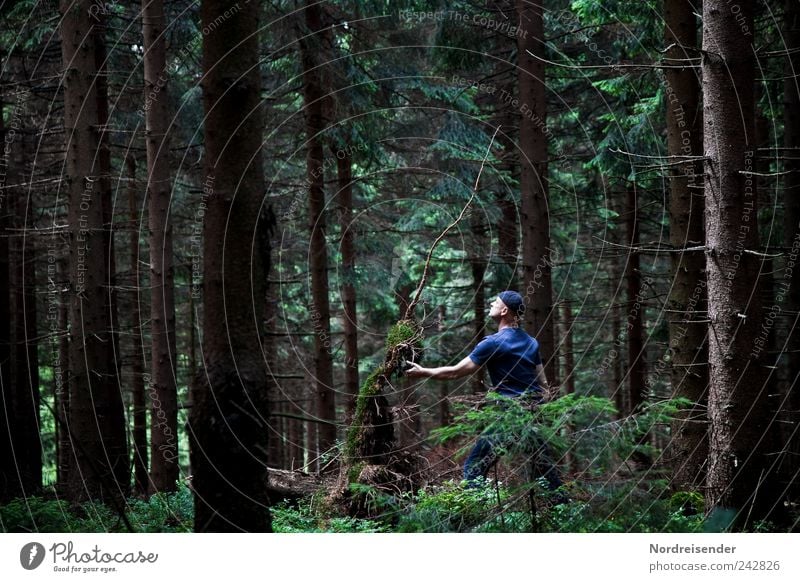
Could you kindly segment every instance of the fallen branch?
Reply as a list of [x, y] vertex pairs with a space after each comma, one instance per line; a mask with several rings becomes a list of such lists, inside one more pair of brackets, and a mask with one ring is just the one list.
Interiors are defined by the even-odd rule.
[[424, 287], [427, 281], [427, 277], [430, 263], [436, 246], [441, 242], [450, 230], [456, 226], [463, 218], [475, 197], [483, 169], [488, 158], [495, 138], [501, 127], [498, 125], [491, 139], [485, 155], [481, 164], [470, 198], [462, 209], [459, 215], [454, 222], [449, 225], [437, 238], [432, 245], [428, 252], [424, 267], [423, 273], [413, 299], [409, 304], [404, 315], [403, 319], [408, 320], [412, 318], [414, 310], [420, 299]]

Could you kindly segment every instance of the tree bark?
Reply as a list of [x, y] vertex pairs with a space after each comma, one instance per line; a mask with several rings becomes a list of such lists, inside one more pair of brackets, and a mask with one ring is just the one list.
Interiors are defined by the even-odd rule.
[[741, 10], [734, 14], [725, 0], [705, 0], [703, 7], [703, 51], [702, 71], [704, 100], [705, 212], [709, 325], [709, 392], [708, 407], [710, 423], [709, 458], [706, 497], [708, 509], [726, 508], [738, 511], [739, 522], [760, 516], [759, 503], [767, 497], [765, 484], [759, 482], [764, 464], [759, 444], [765, 424], [766, 401], [759, 354], [755, 343], [762, 320], [759, 289], [759, 265], [755, 255], [745, 252], [759, 249], [755, 177], [745, 172], [752, 171], [755, 156], [754, 119], [754, 88], [753, 5], [748, 3], [737, 5]]
[[66, 136], [66, 175], [69, 193], [70, 301], [70, 409], [69, 430], [74, 449], [75, 466], [70, 469], [67, 495], [74, 501], [87, 499], [104, 500], [127, 495], [130, 474], [125, 429], [125, 420], [114, 357], [109, 295], [106, 285], [109, 279], [104, 230], [103, 200], [95, 185], [98, 180], [99, 163], [95, 162], [99, 147], [98, 128], [101, 124], [98, 112], [96, 46], [89, 0], [70, 1], [62, 0], [61, 42], [64, 67], [64, 120]]
[[575, 393], [575, 373], [574, 350], [574, 333], [573, 329], [574, 321], [572, 310], [569, 301], [565, 300], [562, 305], [563, 316], [562, 317], [562, 333], [564, 349], [563, 356], [564, 367], [562, 375], [566, 394], [571, 394]]
[[177, 406], [175, 311], [172, 224], [170, 216], [171, 184], [169, 165], [169, 130], [168, 75], [166, 65], [166, 22], [162, 0], [142, 0], [142, 13], [144, 48], [144, 74], [147, 165], [148, 177], [147, 184], [149, 235], [151, 304], [150, 309], [151, 331], [151, 384], [149, 388], [151, 412], [151, 492], [176, 491], [179, 472], [177, 438], [178, 431]]
[[[668, 302], [669, 347], [667, 352], [671, 365], [672, 396], [686, 398], [694, 403], [691, 408], [678, 413], [672, 425], [672, 436], [667, 454], [673, 468], [673, 487], [683, 490], [700, 488], [705, 479], [705, 464], [708, 452], [707, 390], [708, 382], [708, 357], [706, 345], [707, 326], [703, 323], [706, 318], [705, 256], [699, 251], [671, 252], [671, 267], [672, 285]], [[694, 70], [689, 67], [665, 69], [668, 152], [670, 156], [702, 156], [702, 127], [699, 80]], [[671, 170], [669, 207], [670, 215], [670, 244], [674, 250], [702, 246], [704, 238], [702, 183], [702, 164], [691, 158]], [[697, 28], [694, 5], [688, 0], [666, 0], [664, 5], [665, 19], [665, 45], [674, 47], [667, 52], [667, 59], [695, 58], [696, 54], [686, 47], [697, 47]]]
[[630, 184], [626, 191], [626, 211], [625, 215], [626, 235], [626, 243], [630, 248], [625, 269], [627, 304], [626, 318], [624, 323], [627, 329], [628, 372], [628, 400], [631, 412], [638, 412], [642, 407], [646, 398], [645, 376], [646, 372], [644, 346], [644, 289], [642, 284], [640, 255], [637, 249], [639, 242], [639, 222], [636, 184]]
[[[784, 244], [790, 250], [787, 262], [797, 260], [800, 246], [800, 119], [797, 114], [800, 109], [800, 4], [795, 0], [786, 0], [784, 15], [784, 41], [788, 54], [785, 68], [783, 116], [785, 153], [783, 167], [785, 173], [783, 196], [785, 213], [784, 232]], [[798, 382], [800, 375], [800, 275], [796, 267], [791, 271], [785, 268], [780, 286], [788, 284], [785, 309], [788, 313], [788, 336], [785, 349], [788, 353], [788, 385], [781, 414], [785, 431], [783, 439], [787, 453], [782, 461], [783, 479], [795, 499], [800, 493], [800, 482], [797, 477], [800, 466], [800, 386]]]
[[[359, 389], [359, 377], [358, 334], [355, 279], [355, 264], [356, 254], [354, 241], [355, 233], [351, 223], [353, 216], [353, 200], [352, 161], [349, 154], [340, 158], [337, 152], [337, 171], [339, 186], [340, 225], [341, 233], [342, 275], [342, 297], [344, 312], [345, 378], [345, 392], [347, 396], [347, 414], [350, 419], [355, 411], [355, 404]], [[350, 151], [346, 146], [345, 151]]]
[[[16, 232], [11, 240], [13, 249], [11, 256], [14, 273], [12, 280], [13, 294], [14, 334], [12, 382], [14, 397], [14, 450], [21, 493], [26, 496], [36, 494], [42, 485], [42, 451], [39, 423], [40, 393], [36, 297], [36, 257], [34, 243], [28, 230], [28, 217], [36, 214], [32, 207], [33, 199], [23, 188], [12, 190]], [[14, 144], [15, 164], [20, 170], [20, 177], [25, 179], [25, 138], [20, 136], [18, 144]]]
[[[290, 470], [298, 470], [305, 465], [305, 456], [304, 435], [303, 426], [299, 419], [287, 418], [288, 430], [287, 428], [288, 436], [287, 465]], [[294, 381], [290, 380], [289, 399], [301, 400], [305, 396], [304, 389], [305, 384], [300, 384]], [[287, 407], [289, 413], [298, 414], [303, 414], [304, 409], [302, 405], [294, 402], [290, 402]]]
[[264, 191], [261, 145], [263, 127], [259, 57], [259, 5], [253, 2], [235, 4], [218, 0], [203, 0], [200, 20], [209, 31], [203, 35], [203, 99], [204, 103], [205, 173], [201, 209], [205, 209], [203, 293], [204, 299], [203, 351], [204, 367], [195, 378], [189, 427], [195, 508], [195, 528], [196, 532], [272, 531], [267, 497], [268, 407], [265, 370], [261, 345], [261, 332], [269, 257], [270, 220], [262, 210]]
[[[624, 303], [621, 298], [621, 292], [624, 269], [622, 263], [621, 254], [611, 252], [609, 270], [610, 321], [610, 346], [607, 352], [608, 365], [604, 372], [608, 377], [609, 397], [613, 398], [617, 412], [617, 418], [622, 419], [628, 416], [630, 412], [630, 406], [628, 400], [629, 392], [626, 388], [623, 375], [625, 353], [622, 348], [626, 336], [623, 330], [622, 314]], [[619, 216], [623, 217], [625, 210], [625, 201], [620, 200], [620, 191], [609, 187], [601, 176], [598, 181], [602, 186], [604, 191], [608, 192], [609, 208]], [[617, 227], [608, 231], [608, 235], [613, 243], [619, 245], [625, 244], [622, 232], [622, 218]]]
[[132, 439], [133, 443], [134, 491], [141, 496], [147, 496], [149, 489], [147, 435], [146, 417], [147, 413], [144, 366], [144, 338], [141, 317], [140, 296], [141, 284], [139, 274], [139, 232], [136, 172], [136, 159], [130, 154], [126, 159], [128, 179], [128, 189], [129, 209], [131, 222], [130, 259], [133, 294], [131, 301], [132, 352], [131, 357], [131, 382], [133, 417]]
[[[487, 314], [484, 279], [488, 263], [484, 257], [486, 242], [486, 226], [474, 213], [470, 220], [472, 233], [472, 250], [470, 261], [472, 276], [473, 294], [474, 334], [472, 342], [473, 349], [484, 338]], [[478, 394], [486, 392], [485, 379], [485, 371], [482, 367], [473, 374], [472, 384], [473, 393]]]
[[266, 389], [272, 415], [269, 420], [269, 457], [270, 465], [274, 468], [282, 468], [286, 448], [284, 440], [286, 419], [278, 415], [283, 412], [283, 401], [286, 397], [279, 381], [276, 377], [280, 368], [277, 359], [277, 326], [278, 298], [275, 293], [275, 285], [268, 283], [265, 300], [264, 318], [266, 331], [263, 346], [264, 357], [267, 366]]
[[326, 238], [326, 223], [323, 156], [323, 134], [326, 124], [324, 109], [326, 99], [322, 84], [321, 61], [323, 29], [323, 12], [319, 3], [312, 0], [305, 0], [305, 29], [300, 40], [303, 74], [303, 93], [306, 117], [307, 161], [307, 181], [309, 193], [309, 223], [310, 237], [309, 256], [311, 280], [311, 315], [314, 331], [315, 367], [315, 378], [318, 418], [325, 422], [316, 427], [317, 443], [310, 442], [312, 458], [316, 457], [315, 451], [322, 453], [332, 448], [336, 441], [336, 409], [331, 351], [330, 308], [328, 292], [328, 262]]
[[[0, 190], [0, 502], [6, 501], [16, 496], [17, 488], [14, 477], [16, 469], [14, 461], [12, 434], [14, 434], [13, 419], [14, 420], [11, 375], [11, 344], [12, 340], [11, 321], [10, 249], [10, 213], [5, 190]], [[7, 186], [9, 160], [4, 150], [0, 155], [0, 186]], [[6, 134], [3, 115], [0, 115], [0, 142], [5, 144]], [[0, 112], [3, 105], [0, 100]]]
[[95, 79], [98, 125], [98, 148], [96, 152], [96, 167], [97, 180], [95, 188], [101, 201], [103, 226], [102, 232], [103, 248], [105, 253], [107, 306], [109, 310], [111, 347], [117, 390], [122, 391], [122, 384], [120, 380], [121, 356], [119, 341], [120, 337], [117, 298], [117, 282], [114, 220], [111, 178], [112, 169], [109, 130], [108, 57], [106, 48], [107, 16], [104, 11], [90, 8], [91, 33], [95, 43], [95, 65], [97, 73]]
[[[69, 389], [70, 361], [70, 351], [68, 330], [69, 322], [69, 300], [65, 296], [62, 282], [68, 279], [69, 269], [66, 259], [61, 257], [58, 261], [59, 284], [60, 288], [58, 302], [58, 361], [54, 366], [53, 372], [56, 379], [56, 398], [54, 402], [56, 413], [58, 419], [56, 423], [57, 435], [57, 488], [59, 492], [67, 491], [69, 480], [69, 473], [73, 463], [73, 451], [68, 428], [70, 416], [70, 393]], [[58, 379], [60, 375], [61, 381], [59, 385]]]
[[552, 311], [552, 267], [550, 252], [550, 232], [548, 194], [548, 150], [547, 145], [545, 68], [542, 60], [532, 57], [531, 53], [544, 59], [544, 39], [543, 4], [517, 0], [517, 9], [521, 32], [518, 38], [518, 49], [520, 116], [520, 154], [521, 174], [520, 179], [521, 201], [522, 253], [524, 296], [526, 300], [525, 323], [528, 332], [538, 340], [547, 377], [552, 383], [557, 383], [556, 365], [554, 365], [554, 343]]

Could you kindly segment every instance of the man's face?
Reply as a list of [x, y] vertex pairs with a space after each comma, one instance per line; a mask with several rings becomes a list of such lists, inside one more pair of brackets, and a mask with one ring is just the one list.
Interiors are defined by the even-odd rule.
[[498, 321], [508, 312], [508, 308], [504, 302], [497, 296], [490, 306], [489, 315], [493, 320]]

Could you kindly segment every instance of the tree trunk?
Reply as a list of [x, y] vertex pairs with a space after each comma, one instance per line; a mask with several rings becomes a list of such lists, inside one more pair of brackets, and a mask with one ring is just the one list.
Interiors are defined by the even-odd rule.
[[[786, 0], [784, 16], [784, 44], [789, 53], [785, 66], [784, 97], [784, 144], [785, 150], [783, 168], [785, 172], [783, 198], [785, 211], [784, 234], [784, 245], [790, 249], [788, 260], [796, 262], [800, 245], [800, 118], [797, 113], [800, 109], [800, 4], [795, 0]], [[788, 314], [788, 336], [785, 349], [788, 353], [788, 385], [782, 415], [782, 426], [786, 429], [783, 439], [787, 453], [782, 463], [783, 479], [795, 500], [800, 494], [800, 481], [797, 477], [800, 466], [800, 398], [800, 296], [800, 269], [784, 270], [781, 285], [789, 284], [785, 308]]]
[[562, 319], [562, 333], [564, 349], [563, 356], [564, 365], [563, 380], [566, 394], [571, 394], [575, 393], [575, 373], [574, 350], [574, 318], [570, 304], [567, 299], [562, 305], [563, 316]]
[[62, 282], [68, 279], [69, 268], [66, 259], [62, 258], [58, 260], [59, 287], [61, 287], [58, 299], [58, 361], [54, 366], [53, 372], [56, 380], [56, 398], [54, 402], [55, 409], [58, 419], [56, 423], [57, 435], [57, 488], [59, 492], [67, 491], [69, 480], [69, 473], [73, 463], [72, 445], [68, 428], [70, 416], [70, 393], [69, 389], [70, 359], [70, 350], [68, 330], [69, 322], [69, 302], [65, 295]]
[[627, 310], [625, 324], [627, 329], [628, 373], [628, 400], [631, 412], [640, 411], [646, 399], [645, 374], [644, 333], [644, 305], [643, 301], [645, 292], [642, 284], [640, 255], [636, 248], [639, 244], [639, 228], [637, 196], [637, 190], [635, 184], [630, 184], [626, 191], [627, 202], [625, 219], [627, 238], [626, 242], [630, 249], [625, 269], [627, 300]]
[[144, 48], [144, 71], [147, 165], [148, 177], [147, 184], [149, 233], [151, 301], [150, 310], [152, 344], [150, 397], [151, 401], [151, 492], [176, 490], [179, 473], [177, 438], [177, 407], [175, 313], [172, 226], [170, 217], [171, 183], [169, 165], [169, 111], [168, 102], [165, 35], [166, 22], [162, 0], [143, 0], [142, 13]]
[[96, 173], [98, 178], [95, 189], [101, 201], [103, 226], [102, 233], [106, 266], [106, 284], [107, 302], [111, 327], [111, 350], [114, 368], [114, 375], [118, 391], [123, 391], [120, 379], [121, 358], [119, 343], [120, 337], [117, 302], [117, 291], [114, 219], [111, 178], [112, 173], [109, 134], [109, 111], [107, 50], [106, 49], [106, 13], [90, 7], [90, 21], [95, 44], [95, 65], [97, 73], [95, 80], [98, 124], [98, 149], [96, 153]]
[[[287, 418], [288, 428], [287, 430], [288, 434], [287, 467], [293, 471], [302, 468], [305, 464], [305, 455], [304, 436], [303, 426], [300, 420], [293, 418]], [[290, 385], [288, 395], [289, 399], [296, 400], [300, 400], [305, 397], [304, 389], [305, 383], [301, 384], [289, 379]], [[304, 409], [301, 404], [290, 402], [287, 407], [288, 412], [292, 414], [302, 414]]]
[[316, 457], [315, 450], [323, 453], [332, 448], [336, 441], [336, 416], [330, 334], [330, 309], [328, 291], [328, 261], [326, 239], [326, 223], [323, 156], [323, 132], [325, 128], [324, 101], [320, 56], [324, 47], [320, 47], [323, 25], [323, 13], [320, 4], [311, 0], [305, 0], [305, 29], [300, 40], [303, 71], [303, 93], [306, 117], [307, 161], [307, 182], [309, 190], [309, 218], [310, 240], [309, 256], [311, 280], [311, 315], [314, 331], [314, 336], [317, 415], [323, 422], [316, 429], [318, 441], [316, 447], [310, 442], [312, 457]]
[[70, 410], [69, 429], [74, 451], [75, 466], [69, 471], [68, 494], [72, 500], [94, 499], [103, 500], [126, 495], [129, 485], [129, 472], [124, 413], [115, 365], [108, 289], [108, 265], [104, 235], [104, 213], [102, 195], [94, 188], [99, 179], [95, 162], [99, 147], [98, 128], [101, 124], [98, 114], [96, 48], [89, 0], [70, 1], [62, 0], [61, 42], [64, 67], [64, 118], [66, 137], [66, 175], [69, 192], [70, 302]]
[[[668, 455], [673, 469], [673, 486], [678, 489], [697, 489], [705, 480], [705, 464], [708, 452], [707, 394], [708, 374], [706, 339], [706, 304], [705, 255], [700, 251], [671, 252], [672, 287], [668, 301], [669, 348], [667, 352], [671, 365], [672, 396], [686, 398], [695, 403], [692, 407], [677, 414], [673, 423]], [[684, 69], [665, 69], [668, 152], [670, 156], [702, 156], [702, 128], [699, 81], [694, 69], [688, 67]], [[669, 207], [670, 215], [670, 244], [675, 250], [701, 246], [704, 242], [702, 182], [702, 164], [689, 158], [671, 170]], [[667, 52], [667, 58], [679, 60], [696, 57], [696, 53], [684, 47], [697, 47], [697, 27], [694, 7], [689, 0], [665, 0], [665, 46], [676, 45]]]
[[543, 4], [517, 0], [517, 7], [521, 33], [518, 37], [518, 45], [520, 117], [520, 154], [521, 174], [520, 179], [521, 201], [522, 253], [524, 296], [526, 301], [525, 322], [528, 332], [538, 340], [547, 378], [552, 382], [557, 382], [554, 360], [554, 347], [552, 311], [552, 264], [550, 258], [550, 234], [548, 192], [548, 163], [546, 115], [545, 69], [543, 61], [532, 56], [528, 51], [544, 59], [544, 43]]
[[[566, 394], [575, 394], [575, 374], [573, 330], [574, 320], [569, 300], [564, 300], [562, 304], [561, 331], [561, 335], [563, 348], [562, 355], [562, 360], [564, 367], [562, 373], [564, 392]], [[576, 472], [578, 468], [577, 459], [571, 446], [565, 453], [565, 463], [570, 472]], [[575, 428], [568, 424], [563, 431], [565, 435], [569, 435]]]
[[260, 328], [263, 315], [269, 257], [270, 220], [262, 211], [264, 188], [261, 148], [263, 126], [259, 61], [259, 6], [255, 3], [231, 5], [219, 0], [203, 0], [200, 20], [209, 30], [203, 37], [203, 78], [205, 158], [205, 177], [201, 207], [205, 210], [203, 291], [204, 297], [203, 353], [205, 366], [195, 378], [189, 427], [195, 498], [195, 532], [272, 531], [267, 497], [268, 405]]
[[708, 407], [710, 423], [709, 458], [706, 498], [708, 509], [725, 508], [738, 510], [740, 523], [747, 517], [759, 518], [759, 502], [769, 497], [760, 481], [764, 464], [759, 444], [765, 425], [766, 400], [759, 354], [755, 343], [758, 331], [763, 322], [758, 288], [759, 265], [755, 255], [747, 253], [759, 249], [755, 177], [745, 172], [754, 170], [754, 99], [753, 4], [742, 3], [740, 12], [734, 14], [725, 0], [705, 0], [703, 7], [703, 50], [702, 72], [704, 101], [705, 199], [705, 217], [709, 320], [709, 392]]
[[[621, 298], [622, 294], [623, 278], [624, 269], [622, 263], [622, 250], [610, 253], [608, 286], [610, 318], [610, 344], [601, 368], [608, 377], [608, 395], [614, 400], [618, 420], [627, 417], [630, 412], [630, 408], [627, 398], [629, 394], [624, 382], [623, 371], [625, 366], [623, 346], [626, 336], [623, 330], [622, 313], [625, 305]], [[609, 209], [617, 214], [620, 218], [614, 228], [608, 230], [608, 235], [611, 242], [616, 245], [625, 245], [622, 225], [625, 209], [625, 201], [620, 199], [620, 193], [618, 189], [611, 189], [601, 176], [597, 182], [602, 185], [603, 191], [608, 192]]]
[[144, 338], [141, 317], [139, 263], [139, 245], [138, 210], [136, 174], [136, 159], [130, 154], [126, 159], [128, 178], [128, 193], [131, 222], [130, 260], [133, 294], [131, 302], [131, 325], [133, 332], [131, 363], [131, 383], [133, 414], [133, 428], [132, 432], [134, 473], [134, 489], [139, 496], [147, 496], [149, 489], [147, 435], [146, 417], [147, 413], [144, 367]]
[[277, 335], [277, 324], [278, 298], [275, 293], [275, 286], [268, 282], [265, 300], [264, 318], [265, 324], [265, 333], [263, 346], [264, 358], [267, 365], [266, 387], [270, 408], [271, 416], [269, 420], [269, 457], [270, 465], [275, 468], [282, 468], [285, 446], [283, 437], [285, 429], [285, 419], [279, 415], [283, 412], [283, 401], [286, 397], [279, 381], [276, 376], [279, 372], [276, 341]]
[[[11, 436], [14, 432], [13, 421], [14, 417], [13, 410], [11, 375], [12, 362], [11, 357], [11, 324], [10, 245], [10, 214], [5, 189], [0, 196], [0, 503], [16, 496], [17, 492], [16, 482], [12, 477], [16, 472]], [[9, 158], [4, 150], [0, 155], [0, 186], [6, 187]], [[6, 136], [3, 115], [0, 116], [0, 142], [5, 143]], [[0, 112], [3, 105], [0, 100]]]
[[[474, 319], [474, 333], [472, 344], [473, 348], [484, 338], [487, 314], [484, 279], [487, 267], [487, 262], [484, 256], [486, 244], [486, 226], [479, 218], [475, 212], [471, 217], [472, 243], [472, 254], [470, 262], [472, 274]], [[485, 379], [485, 371], [482, 366], [473, 376], [472, 382], [473, 386], [473, 393], [478, 394], [486, 392]]]
[[[353, 203], [352, 196], [353, 185], [352, 176], [352, 162], [349, 155], [340, 158], [337, 153], [337, 170], [339, 186], [340, 223], [341, 235], [342, 273], [342, 297], [344, 312], [345, 378], [345, 392], [347, 396], [347, 416], [351, 419], [355, 409], [355, 404], [359, 389], [358, 327], [357, 322], [355, 276], [355, 262], [356, 254], [354, 242], [355, 232], [352, 226]], [[345, 147], [344, 151], [349, 151], [349, 147]]]
[[[42, 451], [39, 430], [39, 408], [40, 404], [38, 342], [36, 319], [36, 282], [35, 278], [36, 262], [35, 248], [28, 230], [28, 217], [36, 214], [31, 208], [32, 198], [21, 188], [13, 190], [16, 235], [11, 238], [13, 250], [11, 256], [15, 273], [12, 279], [15, 331], [14, 336], [12, 382], [15, 405], [13, 438], [16, 463], [16, 473], [19, 477], [21, 493], [26, 496], [36, 494], [41, 487], [42, 479]], [[15, 165], [22, 170], [25, 161], [23, 137], [14, 149], [19, 153]], [[19, 176], [25, 180], [24, 171]]]

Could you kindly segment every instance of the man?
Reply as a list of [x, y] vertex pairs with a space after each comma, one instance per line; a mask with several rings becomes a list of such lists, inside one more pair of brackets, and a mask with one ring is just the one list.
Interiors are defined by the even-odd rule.
[[[432, 368], [426, 368], [410, 362], [406, 372], [409, 377], [416, 378], [428, 377], [443, 380], [456, 379], [470, 375], [485, 364], [495, 391], [501, 395], [513, 398], [524, 397], [534, 403], [542, 402], [543, 391], [550, 391], [539, 352], [539, 343], [519, 327], [519, 320], [524, 311], [524, 300], [518, 292], [507, 290], [499, 294], [490, 307], [489, 315], [498, 325], [498, 332], [483, 339], [468, 356], [455, 365]], [[485, 475], [498, 458], [496, 447], [509, 443], [514, 436], [490, 429], [480, 436], [464, 464], [464, 479], [472, 486]], [[549, 489], [554, 490], [562, 485], [557, 469], [551, 460], [546, 443], [541, 442], [533, 456], [537, 472], [547, 480]]]

